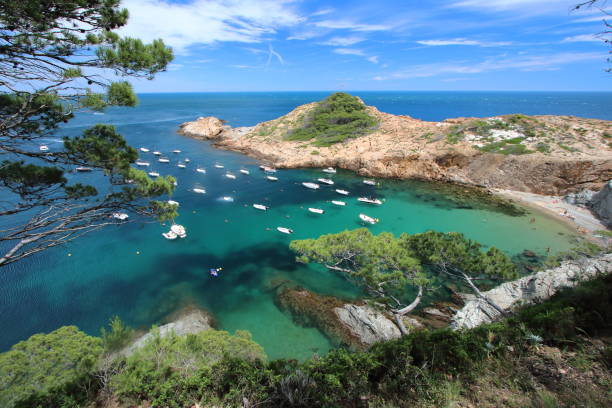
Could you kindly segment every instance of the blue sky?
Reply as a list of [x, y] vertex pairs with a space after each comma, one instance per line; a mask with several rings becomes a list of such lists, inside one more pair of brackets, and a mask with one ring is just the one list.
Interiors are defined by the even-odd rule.
[[439, 0], [369, 1], [279, 0], [124, 0], [122, 5], [130, 10], [130, 22], [121, 33], [149, 41], [161, 37], [174, 48], [176, 57], [168, 71], [159, 75], [154, 81], [133, 81], [137, 92], [266, 91], [311, 90], [574, 90], [612, 91], [612, 74], [605, 72], [609, 47], [593, 35], [603, 30], [602, 13], [596, 9], [572, 13], [571, 8], [578, 0]]

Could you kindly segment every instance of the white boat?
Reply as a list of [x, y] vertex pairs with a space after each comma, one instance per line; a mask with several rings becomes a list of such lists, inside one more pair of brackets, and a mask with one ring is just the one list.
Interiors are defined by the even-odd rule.
[[367, 185], [370, 185], [375, 186], [377, 184], [376, 181], [368, 179], [364, 179], [366, 180], [363, 180], [363, 183]]
[[303, 182], [302, 185], [307, 188], [311, 189], [315, 189], [315, 190], [320, 188], [320, 186], [318, 184], [310, 182]]
[[318, 181], [325, 184], [329, 185], [333, 185], [335, 183], [330, 179], [322, 178], [318, 178], [317, 181]]
[[293, 230], [285, 227], [277, 227], [277, 230], [282, 233], [286, 234], [290, 234], [293, 233]]
[[185, 238], [186, 236], [186, 231], [184, 227], [184, 226], [177, 224], [173, 224], [170, 229], [170, 232], [172, 232], [181, 238]]
[[169, 163], [170, 161], [169, 159], [165, 158], [162, 158], [158, 159], [158, 162], [163, 163]]
[[182, 163], [179, 163], [176, 165], [180, 168], [184, 168], [182, 169], [186, 168], [186, 165]]
[[226, 173], [225, 176], [230, 179], [236, 179], [236, 176], [234, 174], [230, 173]]
[[114, 218], [122, 221], [127, 219], [129, 216], [129, 215], [125, 213], [121, 213], [118, 212], [114, 213], [112, 215], [113, 219]]
[[202, 168], [199, 168], [199, 166], [196, 170], [197, 172], [205, 174], [206, 172], [206, 170]]
[[147, 148], [142, 147], [141, 146], [140, 151], [145, 152], [145, 153], [151, 151]]
[[278, 181], [278, 178], [273, 176], [267, 176], [266, 178], [271, 181]]
[[261, 211], [266, 211], [269, 207], [266, 206], [261, 204], [253, 204], [253, 207], [256, 209], [263, 210]]
[[324, 214], [324, 210], [323, 209], [315, 208], [308, 208], [308, 211], [313, 212], [311, 213]]
[[368, 216], [364, 214], [359, 214], [359, 218], [365, 222], [372, 224], [375, 224], [379, 222], [379, 219]]
[[189, 158], [185, 158], [184, 161], [184, 162], [189, 163], [190, 161], [190, 159]]
[[93, 171], [93, 169], [89, 167], [77, 167], [75, 170], [78, 172], [89, 172]]
[[40, 147], [39, 145], [39, 150], [42, 151], [48, 151], [49, 149], [49, 147], [45, 145], [41, 145]]
[[384, 203], [382, 201], [378, 199], [374, 199], [365, 197], [359, 197], [358, 200], [359, 201], [364, 203], [380, 205]]
[[335, 205], [342, 206], [346, 206], [346, 202], [341, 201], [337, 200], [332, 200], [331, 203]]
[[224, 166], [220, 164], [215, 164], [214, 167], [217, 168], [221, 169], [225, 167]]
[[274, 168], [268, 167], [264, 167], [263, 171], [264, 170], [266, 172], [272, 173], [276, 173], [278, 171]]
[[153, 154], [158, 156], [161, 155], [161, 152], [157, 151], [154, 151]]
[[159, 173], [155, 172], [149, 172], [148, 175], [154, 177], [159, 177], [160, 175]]
[[172, 151], [172, 152], [176, 154], [181, 153], [181, 150], [176, 149]]
[[232, 197], [228, 196], [224, 196], [220, 198], [222, 199], [220, 200], [228, 202], [232, 202], [235, 200]]
[[349, 192], [347, 190], [339, 189], [334, 190], [339, 194], [344, 195], [349, 195]]
[[167, 203], [174, 206], [178, 207], [179, 206], [179, 202], [172, 200], [168, 200]]
[[178, 235], [171, 231], [169, 231], [167, 232], [162, 234], [163, 237], [169, 240], [173, 240], [177, 238], [178, 236]]
[[206, 190], [202, 188], [193, 188], [193, 190], [192, 191], [199, 194], [205, 194], [206, 192]]
[[148, 162], [141, 161], [137, 161], [134, 163], [138, 166], [146, 166], [144, 167], [150, 166], [150, 163]]
[[336, 169], [332, 167], [329, 167], [322, 170], [322, 171], [326, 173], [333, 174], [337, 173], [336, 172]]
[[250, 173], [249, 171], [244, 169], [240, 169], [240, 171], [239, 169], [240, 173], [247, 175], [251, 174]]

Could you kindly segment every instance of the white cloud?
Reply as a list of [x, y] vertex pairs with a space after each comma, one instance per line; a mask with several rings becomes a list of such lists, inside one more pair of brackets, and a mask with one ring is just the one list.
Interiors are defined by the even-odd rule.
[[366, 56], [364, 52], [363, 51], [359, 49], [343, 48], [337, 48], [333, 50], [333, 52], [342, 55], [351, 55], [362, 56]]
[[392, 29], [392, 26], [379, 24], [368, 24], [356, 23], [348, 21], [342, 20], [322, 20], [324, 21], [315, 22], [314, 25], [318, 27], [332, 29], [343, 29], [360, 32], [379, 31], [386, 31]]
[[329, 14], [335, 11], [335, 9], [331, 8], [324, 8], [309, 15], [314, 17], [316, 16], [320, 16]]
[[469, 46], [492, 47], [505, 46], [512, 45], [512, 42], [489, 42], [485, 41], [471, 40], [464, 38], [453, 38], [455, 39], [439, 40], [427, 40], [415, 41], [419, 44], [429, 46], [450, 46], [454, 45]]
[[185, 53], [188, 47], [195, 44], [210, 44], [218, 42], [231, 42], [253, 43], [260, 42], [280, 28], [294, 26], [305, 20], [293, 9], [292, 0], [193, 0], [182, 3], [171, 3], [167, 0], [124, 0], [121, 5], [129, 9], [130, 15], [128, 25], [121, 29], [120, 33], [150, 41], [157, 38], [163, 38], [165, 43], [175, 48], [178, 53]]
[[475, 74], [484, 72], [497, 71], [517, 70], [524, 71], [545, 71], [556, 70], [561, 65], [589, 60], [600, 59], [606, 58], [600, 53], [560, 53], [558, 54], [531, 56], [525, 55], [512, 58], [512, 57], [491, 58], [480, 62], [472, 63], [464, 61], [445, 63], [435, 63], [410, 66], [402, 70], [386, 76], [379, 76], [372, 78], [379, 81], [394, 79], [405, 79], [430, 77], [447, 74]]
[[368, 61], [374, 63], [374, 64], [378, 64], [379, 60], [379, 57], [377, 56], [372, 56], [367, 58]]
[[334, 37], [320, 44], [325, 45], [345, 47], [361, 42], [365, 40], [363, 37], [351, 36], [347, 36], [349, 37]]
[[592, 34], [582, 34], [564, 38], [561, 42], [564, 43], [585, 42], [602, 42], [603, 40]]
[[168, 63], [167, 70], [170, 71], [177, 71], [181, 69], [184, 65], [183, 64], [171, 63], [169, 65]]
[[266, 67], [268, 67], [272, 60], [274, 56], [282, 66], [285, 64], [283, 57], [277, 52], [273, 49], [271, 45], [269, 45], [268, 52], [268, 61], [267, 59]]
[[457, 7], [478, 9], [482, 10], [501, 11], [516, 10], [534, 13], [546, 12], [552, 10], [558, 10], [559, 13], [567, 13], [570, 7], [576, 4], [577, 0], [462, 0], [451, 3], [450, 7]]

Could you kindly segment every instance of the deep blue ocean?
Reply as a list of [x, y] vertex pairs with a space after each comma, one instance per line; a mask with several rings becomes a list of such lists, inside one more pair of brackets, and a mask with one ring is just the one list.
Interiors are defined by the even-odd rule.
[[[344, 279], [320, 268], [297, 264], [288, 248], [289, 239], [302, 239], [361, 226], [357, 217], [361, 211], [382, 220], [370, 229], [374, 232], [413, 233], [427, 230], [460, 231], [486, 245], [495, 245], [514, 256], [527, 248], [543, 255], [547, 248], [562, 250], [573, 244], [573, 233], [565, 226], [539, 212], [516, 218], [480, 206], [458, 205], [447, 192], [440, 193], [433, 184], [411, 181], [381, 180], [380, 188], [367, 187], [352, 172], [340, 171], [334, 177], [336, 187], [351, 191], [346, 208], [335, 207], [328, 202], [339, 197], [329, 187], [314, 191], [303, 189], [299, 183], [321, 177], [322, 173], [315, 169], [278, 171], [279, 182], [267, 182], [254, 159], [213, 148], [210, 144], [177, 135], [178, 124], [204, 116], [216, 116], [235, 126], [248, 126], [280, 116], [302, 104], [323, 99], [330, 92], [286, 92], [272, 93], [143, 94], [137, 108], [111, 108], [103, 114], [81, 113], [54, 136], [44, 141], [53, 150], [61, 147], [61, 137], [80, 134], [85, 128], [96, 123], [114, 124], [132, 146], [161, 151], [172, 160], [170, 164], [159, 164], [150, 153], [140, 156], [153, 164], [149, 170], [176, 176], [179, 184], [173, 199], [181, 202], [178, 222], [187, 228], [188, 238], [169, 242], [160, 235], [169, 228], [155, 223], [137, 223], [99, 231], [65, 246], [39, 254], [3, 269], [0, 278], [0, 351], [38, 332], [47, 332], [71, 323], [94, 335], [115, 314], [137, 329], [164, 322], [164, 318], [185, 306], [196, 305], [212, 312], [220, 328], [232, 332], [239, 329], [249, 330], [271, 358], [287, 357], [304, 358], [315, 353], [324, 353], [333, 346], [316, 328], [299, 326], [275, 305], [275, 289], [282, 283], [301, 286], [319, 293], [352, 298], [361, 294]], [[468, 92], [351, 92], [382, 111], [431, 121], [463, 116], [489, 116], [512, 113], [569, 115], [612, 120], [612, 93]], [[356, 196], [372, 193], [386, 200], [384, 205], [373, 208], [357, 203]], [[207, 272], [212, 267], [224, 267], [221, 276], [212, 279]], [[277, 225], [296, 230], [291, 237], [276, 232]], [[271, 206], [265, 214], [252, 209], [253, 202]], [[326, 210], [324, 215], [310, 214], [305, 208], [317, 206]], [[178, 160], [192, 159], [186, 169], [176, 167]], [[193, 194], [193, 187], [206, 187], [206, 195]], [[236, 181], [225, 177], [226, 170], [238, 175]], [[196, 173], [196, 166], [206, 167], [207, 174]], [[84, 179], [95, 183], [96, 175], [84, 175]], [[240, 175], [240, 168], [250, 170], [250, 176]], [[232, 196], [233, 202], [222, 201], [221, 196]], [[222, 163], [225, 169], [215, 169], [214, 163]], [[430, 293], [429, 302], [441, 294]], [[172, 155], [174, 149], [182, 149], [182, 154]]]

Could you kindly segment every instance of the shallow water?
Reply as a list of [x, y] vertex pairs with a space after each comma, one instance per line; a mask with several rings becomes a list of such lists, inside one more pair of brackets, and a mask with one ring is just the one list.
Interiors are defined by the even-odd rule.
[[[302, 239], [359, 227], [358, 213], [363, 213], [382, 219], [378, 225], [368, 227], [374, 232], [413, 233], [427, 230], [460, 231], [486, 245], [494, 245], [513, 255], [529, 249], [542, 254], [549, 248], [558, 251], [568, 248], [573, 235], [566, 225], [537, 212], [516, 218], [490, 209], [453, 202], [451, 193], [441, 193], [432, 185], [423, 182], [383, 180], [380, 187], [367, 187], [352, 173], [340, 171], [333, 178], [337, 185], [314, 191], [303, 188], [299, 183], [325, 176], [319, 170], [290, 170], [277, 172], [278, 182], [267, 181], [254, 160], [244, 156], [211, 148], [208, 144], [176, 135], [177, 124], [204, 115], [238, 115], [238, 103], [250, 122], [235, 121], [234, 125], [249, 125], [272, 118], [293, 108], [284, 97], [269, 96], [267, 104], [233, 96], [223, 104], [217, 98], [178, 95], [174, 97], [147, 95], [138, 109], [114, 109], [103, 115], [81, 115], [61, 134], [78, 134], [84, 125], [100, 122], [115, 123], [133, 146], [143, 146], [166, 153], [172, 164], [159, 164], [151, 153], [142, 155], [153, 164], [150, 169], [177, 176], [179, 183], [173, 199], [181, 202], [179, 222], [187, 228], [188, 238], [169, 242], [160, 235], [169, 228], [155, 223], [135, 224], [109, 228], [63, 247], [46, 252], [5, 268], [0, 276], [0, 350], [37, 332], [51, 331], [62, 325], [74, 324], [93, 335], [112, 315], [118, 315], [130, 325], [143, 328], [160, 321], [184, 305], [196, 304], [212, 312], [220, 327], [231, 332], [240, 329], [249, 330], [271, 358], [305, 358], [315, 352], [323, 354], [333, 346], [317, 329], [298, 326], [274, 304], [275, 288], [282, 282], [290, 281], [321, 294], [328, 294], [350, 298], [359, 295], [358, 291], [338, 276], [322, 269], [297, 264], [287, 247], [291, 239]], [[362, 195], [375, 195], [386, 200], [382, 207], [358, 203], [355, 198]], [[290, 236], [276, 232], [278, 225], [291, 228], [296, 232]], [[253, 202], [271, 206], [267, 213], [252, 209]], [[219, 277], [209, 277], [208, 269], [215, 267], [224, 267]], [[177, 160], [191, 158], [186, 170], [176, 167]], [[329, 203], [333, 198], [347, 201], [347, 207], [337, 207]], [[190, 191], [195, 186], [206, 187], [207, 193], [201, 196]], [[349, 198], [335, 194], [335, 187], [351, 191]], [[323, 208], [326, 214], [319, 215], [308, 212], [307, 207]], [[238, 178], [234, 181], [223, 176], [230, 169]], [[196, 173], [198, 164], [207, 168], [207, 174]], [[250, 169], [250, 176], [239, 174], [239, 168]], [[232, 196], [233, 202], [222, 202], [221, 196]], [[213, 163], [223, 163], [224, 169], [214, 169]], [[169, 153], [176, 148], [183, 150], [181, 154]]]

